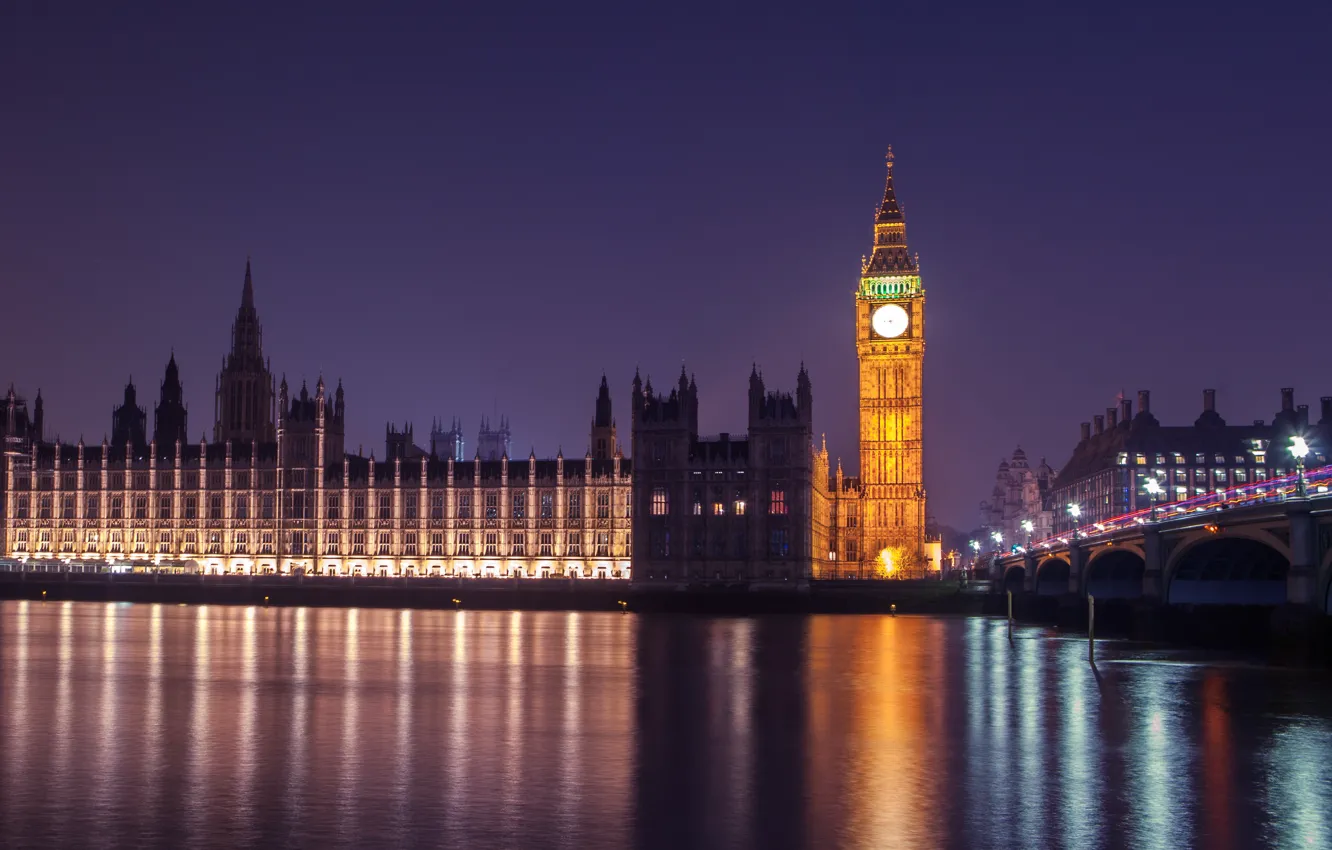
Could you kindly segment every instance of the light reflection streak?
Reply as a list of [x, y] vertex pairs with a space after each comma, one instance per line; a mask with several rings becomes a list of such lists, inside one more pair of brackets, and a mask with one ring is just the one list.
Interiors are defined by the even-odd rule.
[[[211, 611], [206, 605], [195, 610], [195, 624], [192, 697], [188, 737], [189, 795], [192, 799], [202, 799], [214, 790], [208, 787], [208, 773], [212, 765], [211, 738], [214, 733], [209, 707], [210, 701], [212, 660], [210, 643]], [[190, 834], [197, 837], [204, 834], [203, 821], [206, 807], [186, 807], [186, 821], [191, 825]], [[154, 606], [155, 630], [153, 657], [161, 663], [160, 627], [161, 606]], [[155, 760], [155, 770], [151, 781], [157, 781], [161, 775], [161, 752]], [[161, 686], [159, 681], [157, 700], [158, 722], [161, 725]]]
[[98, 713], [100, 744], [98, 750], [95, 796], [97, 809], [101, 812], [108, 812], [113, 809], [117, 790], [114, 778], [119, 772], [117, 766], [120, 736], [116, 727], [119, 716], [117, 709], [117, 681], [116, 658], [118, 605], [106, 605], [103, 614], [102, 644], [101, 697]]
[[400, 846], [406, 843], [409, 817], [410, 782], [413, 750], [411, 719], [414, 687], [412, 661], [413, 629], [413, 612], [407, 608], [399, 612], [397, 632], [397, 666], [395, 692], [394, 817], [397, 834], [394, 843]]
[[[579, 659], [580, 617], [575, 611], [565, 617], [561, 691], [562, 707], [558, 773], [559, 794], [571, 798], [580, 778], [583, 774], [581, 746], [581, 697]], [[567, 838], [573, 831], [576, 815], [571, 799], [557, 809], [560, 834], [565, 837], [561, 846], [572, 846]]]
[[729, 682], [730, 753], [731, 769], [728, 783], [729, 801], [727, 819], [732, 831], [731, 846], [742, 846], [745, 831], [751, 828], [751, 818], [753, 770], [753, 677], [750, 663], [753, 650], [754, 619], [730, 620], [730, 656], [727, 660], [725, 681]]
[[1068, 641], [1060, 645], [1058, 655], [1058, 679], [1062, 691], [1059, 712], [1059, 729], [1061, 740], [1061, 768], [1055, 775], [1064, 802], [1059, 808], [1062, 825], [1062, 843], [1070, 847], [1096, 847], [1104, 812], [1100, 802], [1103, 798], [1100, 761], [1088, 735], [1089, 728], [1094, 728], [1097, 713], [1092, 710], [1093, 698], [1096, 694], [1093, 675], [1083, 656], [1081, 642]]
[[[254, 823], [254, 795], [257, 772], [257, 750], [258, 746], [256, 726], [257, 697], [259, 686], [258, 673], [257, 630], [256, 619], [259, 615], [255, 605], [245, 608], [242, 638], [241, 696], [239, 710], [239, 762], [237, 795], [238, 799], [238, 821], [243, 835], [249, 835]], [[271, 634], [273, 618], [269, 613], [264, 616]]]
[[1188, 842], [1182, 828], [1185, 820], [1182, 809], [1194, 798], [1192, 776], [1179, 761], [1177, 747], [1170, 738], [1185, 736], [1173, 712], [1165, 679], [1168, 674], [1164, 668], [1143, 666], [1140, 675], [1144, 678], [1133, 697], [1135, 712], [1132, 737], [1136, 739], [1127, 749], [1130, 783], [1129, 793], [1130, 831], [1134, 836], [1134, 846], [1171, 848], [1187, 846]]
[[514, 610], [509, 613], [507, 638], [508, 652], [505, 665], [506, 679], [505, 702], [507, 710], [503, 722], [502, 790], [501, 809], [505, 822], [510, 823], [520, 814], [522, 803], [522, 775], [523, 763], [522, 740], [522, 717], [524, 690], [523, 683], [524, 667], [522, 663], [523, 645], [522, 638], [523, 612]]
[[[0, 674], [13, 675], [13, 688], [0, 689], [0, 706], [9, 705], [0, 720], [7, 728], [4, 740], [6, 745], [2, 760], [8, 769], [5, 785], [7, 799], [17, 798], [28, 771], [27, 758], [30, 747], [29, 737], [32, 733], [29, 715], [29, 664], [30, 604], [28, 600], [22, 600], [17, 603], [14, 664], [11, 671], [0, 670]], [[0, 621], [0, 633], [5, 632], [4, 623]], [[0, 644], [0, 659], [5, 647]]]
[[1300, 719], [1276, 732], [1266, 763], [1268, 795], [1267, 805], [1275, 835], [1274, 845], [1282, 847], [1332, 848], [1332, 823], [1328, 811], [1329, 794], [1332, 790], [1332, 766], [1327, 755], [1332, 752], [1332, 730], [1327, 721], [1312, 721]]
[[[447, 779], [442, 792], [440, 804], [456, 807], [460, 811], [466, 811], [469, 804], [469, 718], [468, 707], [469, 699], [467, 643], [466, 629], [470, 619], [468, 612], [458, 610], [453, 613], [452, 638], [453, 642], [450, 678], [447, 744], [445, 751], [445, 772]], [[445, 818], [443, 825], [441, 846], [457, 846], [462, 841], [457, 818]]]
[[70, 784], [70, 762], [72, 755], [71, 741], [74, 637], [73, 633], [74, 621], [73, 602], [65, 602], [60, 605], [59, 626], [57, 683], [54, 710], [54, 731], [53, 740], [49, 739], [52, 752], [53, 784], [58, 793], [64, 793]]
[[1045, 712], [1042, 698], [1044, 694], [1039, 675], [1046, 661], [1044, 654], [1045, 641], [1025, 640], [1017, 643], [1017, 661], [1019, 668], [1016, 685], [1017, 691], [1009, 702], [1016, 707], [1016, 723], [1019, 728], [1019, 752], [1020, 788], [1017, 827], [1021, 842], [1027, 846], [1037, 846], [1044, 828], [1046, 777], [1043, 769]]
[[360, 658], [359, 609], [351, 608], [346, 611], [345, 629], [343, 685], [343, 707], [340, 762], [341, 768], [338, 786], [341, 793], [338, 809], [340, 832], [345, 835], [354, 832], [359, 796], [359, 779], [361, 772], [361, 764], [358, 729], [359, 717]]
[[303, 791], [308, 780], [310, 705], [310, 636], [308, 622], [308, 609], [301, 607], [294, 610], [293, 671], [293, 695], [287, 784], [285, 797], [292, 823], [299, 824], [303, 819]]

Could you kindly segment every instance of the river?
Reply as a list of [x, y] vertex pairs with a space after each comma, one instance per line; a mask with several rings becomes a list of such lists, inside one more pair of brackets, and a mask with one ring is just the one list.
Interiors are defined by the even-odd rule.
[[1332, 847], [1332, 679], [1323, 671], [1277, 668], [1228, 657], [1105, 642], [1089, 666], [1085, 640], [987, 619], [860, 616], [725, 618], [618, 614], [175, 606], [21, 601], [0, 603], [0, 848], [96, 847], [859, 848]]

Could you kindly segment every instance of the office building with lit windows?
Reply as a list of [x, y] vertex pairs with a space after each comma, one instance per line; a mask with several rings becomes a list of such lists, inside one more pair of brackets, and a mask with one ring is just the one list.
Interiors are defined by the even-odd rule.
[[[1320, 421], [1310, 423], [1308, 405], [1295, 405], [1293, 388], [1281, 389], [1281, 406], [1271, 422], [1258, 421], [1247, 425], [1228, 425], [1216, 410], [1216, 390], [1203, 390], [1203, 410], [1192, 426], [1162, 426], [1151, 412], [1149, 391], [1139, 391], [1137, 414], [1129, 398], [1081, 425], [1079, 442], [1053, 482], [1054, 532], [1058, 534], [1111, 517], [1202, 494], [1239, 487], [1264, 487], [1267, 481], [1295, 472], [1295, 461], [1289, 451], [1292, 436], [1303, 435], [1312, 449], [1306, 465], [1324, 465], [1332, 447], [1332, 397], [1322, 397]], [[1155, 478], [1161, 491], [1153, 497], [1146, 484]], [[1078, 505], [1082, 514], [1075, 521], [1067, 506]]]

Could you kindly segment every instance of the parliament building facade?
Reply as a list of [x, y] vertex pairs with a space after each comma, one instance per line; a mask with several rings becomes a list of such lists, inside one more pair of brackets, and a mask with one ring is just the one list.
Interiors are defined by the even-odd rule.
[[[330, 392], [323, 380], [291, 393], [284, 379], [276, 385], [263, 346], [248, 263], [241, 305], [232, 328], [231, 350], [217, 379], [212, 441], [188, 442], [179, 371], [174, 356], [168, 363], [151, 429], [131, 383], [113, 417], [111, 438], [96, 446], [44, 441], [40, 395], [32, 416], [11, 389], [4, 410], [4, 555], [12, 558], [197, 570], [210, 573], [297, 573], [330, 575], [630, 578], [632, 469], [617, 445], [608, 387], [602, 378], [586, 457], [512, 460], [507, 455], [507, 421], [502, 444], [484, 431], [475, 458], [462, 461], [453, 451], [424, 453], [390, 429], [383, 461], [344, 452], [345, 399], [341, 383]], [[502, 449], [483, 458], [481, 450], [489, 441]]]

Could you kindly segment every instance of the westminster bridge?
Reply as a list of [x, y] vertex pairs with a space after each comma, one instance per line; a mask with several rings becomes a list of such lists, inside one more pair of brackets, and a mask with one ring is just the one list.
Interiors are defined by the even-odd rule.
[[1161, 505], [1081, 527], [991, 557], [991, 576], [1003, 590], [1043, 597], [1093, 596], [1097, 599], [1136, 600], [1174, 605], [1298, 606], [1332, 614], [1332, 465], [1256, 485], [1225, 490]]

